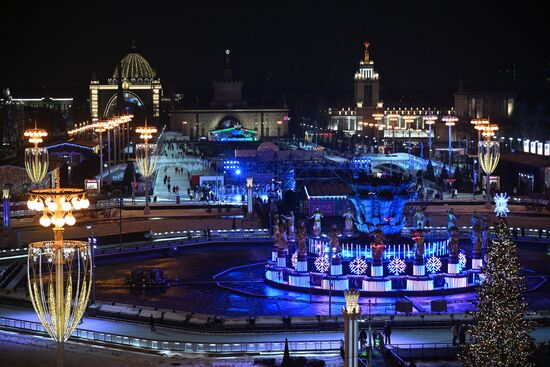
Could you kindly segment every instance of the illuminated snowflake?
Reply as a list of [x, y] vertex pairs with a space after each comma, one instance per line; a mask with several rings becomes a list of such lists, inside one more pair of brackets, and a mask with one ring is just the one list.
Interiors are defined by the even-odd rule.
[[458, 271], [460, 272], [466, 268], [467, 259], [465, 254], [462, 252], [460, 252], [458, 256], [459, 261], [458, 262]]
[[442, 266], [442, 263], [440, 259], [434, 255], [433, 255], [427, 260], [426, 264], [426, 268], [427, 270], [430, 274], [434, 274], [440, 271]]
[[363, 274], [367, 271], [368, 265], [366, 261], [358, 257], [354, 259], [349, 263], [350, 271], [354, 274], [359, 275]]
[[291, 257], [291, 263], [294, 269], [295, 268], [297, 267], [298, 259], [298, 254], [296, 250]]
[[314, 263], [316, 270], [321, 273], [326, 273], [329, 269], [330, 264], [328, 258], [323, 256], [318, 256], [320, 257], [317, 257]]
[[508, 205], [508, 200], [510, 199], [507, 193], [498, 193], [494, 196], [495, 206], [494, 211], [497, 217], [505, 217], [507, 216], [509, 212]]
[[388, 264], [388, 271], [394, 275], [398, 275], [404, 272], [405, 272], [406, 266], [406, 265], [405, 261], [399, 258], [393, 258]]

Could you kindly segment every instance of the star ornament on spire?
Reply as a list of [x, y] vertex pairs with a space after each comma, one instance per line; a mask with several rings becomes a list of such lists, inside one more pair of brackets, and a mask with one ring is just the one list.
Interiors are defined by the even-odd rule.
[[510, 211], [509, 212], [508, 206], [508, 202], [510, 198], [507, 193], [497, 193], [494, 197], [495, 204], [495, 208], [494, 211], [497, 217], [499, 217], [503, 218], [507, 216]]

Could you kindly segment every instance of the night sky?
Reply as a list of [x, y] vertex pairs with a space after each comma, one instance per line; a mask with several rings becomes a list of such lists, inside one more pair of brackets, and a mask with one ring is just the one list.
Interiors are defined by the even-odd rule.
[[529, 5], [519, 1], [512, 6], [505, 2], [415, 1], [257, 1], [246, 2], [231, 1], [127, 2], [87, 2], [83, 5], [18, 2], [2, 2], [0, 13], [3, 49], [0, 87], [10, 86], [14, 94], [40, 94], [41, 86], [46, 84], [51, 91], [85, 96], [90, 78], [94, 71], [103, 82], [111, 74], [119, 59], [127, 53], [132, 40], [136, 41], [138, 50], [158, 72], [166, 90], [190, 93], [210, 90], [212, 80], [219, 78], [226, 47], [231, 49], [237, 75], [245, 81], [245, 94], [270, 93], [291, 93], [297, 90], [318, 90], [341, 99], [350, 97], [354, 72], [362, 54], [365, 39], [371, 42], [371, 54], [382, 77], [383, 92], [410, 90], [451, 91], [457, 88], [459, 79], [492, 81], [498, 70], [516, 65], [518, 79], [524, 85], [542, 82], [548, 72], [549, 54], [549, 26], [543, 21], [545, 14], [540, 3]]

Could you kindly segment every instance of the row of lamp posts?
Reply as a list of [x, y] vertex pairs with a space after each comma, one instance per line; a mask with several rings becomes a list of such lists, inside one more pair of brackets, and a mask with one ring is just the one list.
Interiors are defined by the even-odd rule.
[[[61, 188], [57, 177], [54, 188], [31, 189], [27, 205], [30, 210], [42, 213], [39, 222], [43, 227], [53, 227], [54, 240], [34, 242], [28, 246], [28, 285], [31, 302], [40, 322], [49, 336], [57, 342], [57, 367], [64, 367], [64, 343], [76, 329], [84, 314], [92, 288], [93, 280], [93, 257], [90, 243], [85, 241], [65, 240], [63, 236], [65, 225], [72, 226], [76, 223], [75, 212], [89, 207], [90, 203], [83, 188]], [[36, 128], [25, 131], [25, 135], [35, 147], [25, 149], [25, 167], [28, 175], [35, 187], [41, 184], [47, 173], [49, 162], [47, 149], [38, 146], [47, 135], [46, 130]], [[146, 125], [135, 130], [145, 142], [136, 146], [136, 159], [140, 170], [146, 181], [146, 193], [148, 197], [148, 178], [154, 174], [158, 157], [156, 144], [149, 143], [156, 132], [155, 128]], [[108, 127], [102, 124], [95, 126], [95, 131], [100, 134], [100, 146], [102, 142], [101, 135]], [[146, 199], [146, 213], [148, 207]]]

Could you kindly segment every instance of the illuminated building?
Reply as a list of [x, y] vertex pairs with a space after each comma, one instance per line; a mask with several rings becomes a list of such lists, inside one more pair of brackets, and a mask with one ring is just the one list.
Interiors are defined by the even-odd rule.
[[230, 50], [225, 50], [225, 62], [223, 70], [223, 80], [213, 81], [213, 101], [205, 108], [187, 108], [170, 110], [170, 124], [171, 130], [178, 131], [192, 140], [207, 139], [217, 141], [255, 141], [264, 138], [285, 137], [288, 133], [288, 107], [266, 108], [262, 106], [256, 107], [250, 106], [242, 97], [242, 90], [243, 82], [233, 78], [233, 68], [230, 57]]
[[[131, 113], [137, 116], [142, 115], [141, 120], [147, 116], [150, 120], [160, 116], [160, 103], [162, 92], [162, 84], [156, 72], [145, 58], [136, 52], [135, 45], [132, 45], [131, 52], [122, 59], [115, 69], [112, 75], [105, 84], [101, 84], [99, 80], [95, 77], [90, 83], [90, 111], [92, 119], [101, 119], [126, 112]], [[117, 105], [118, 94], [123, 94], [125, 111], [119, 111], [120, 106]]]

